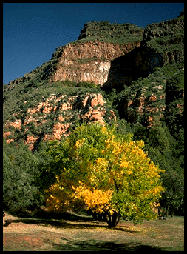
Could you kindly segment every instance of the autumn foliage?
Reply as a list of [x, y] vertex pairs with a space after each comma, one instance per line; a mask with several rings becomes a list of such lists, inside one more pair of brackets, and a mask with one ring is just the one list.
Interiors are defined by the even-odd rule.
[[[110, 217], [113, 216], [127, 218], [135, 223], [142, 221], [144, 219], [154, 219], [156, 215], [153, 211], [153, 207], [157, 204], [161, 194], [164, 190], [161, 184], [160, 175], [161, 170], [152, 162], [144, 150], [144, 143], [142, 140], [138, 141], [132, 141], [132, 137], [129, 133], [127, 136], [121, 136], [116, 133], [115, 127], [103, 126], [96, 123], [84, 124], [76, 128], [63, 142], [56, 141], [52, 141], [50, 151], [54, 156], [54, 161], [58, 161], [58, 174], [56, 174], [56, 180], [49, 188], [46, 192], [46, 203], [49, 209], [53, 211], [60, 212], [70, 209], [75, 210], [84, 208], [95, 213], [104, 214]], [[49, 168], [48, 171], [53, 170]]]

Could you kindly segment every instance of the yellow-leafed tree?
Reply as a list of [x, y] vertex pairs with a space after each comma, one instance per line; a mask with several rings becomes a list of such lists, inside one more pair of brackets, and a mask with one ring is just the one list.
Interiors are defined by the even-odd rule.
[[54, 141], [50, 144], [54, 155], [54, 161], [58, 161], [58, 170], [60, 173], [56, 176], [56, 180], [46, 192], [46, 203], [49, 209], [57, 212], [61, 212], [70, 209], [78, 209], [83, 207], [88, 210], [90, 210], [94, 213], [105, 214], [108, 219], [109, 226], [115, 226], [120, 216], [127, 218], [135, 223], [140, 222], [144, 219], [153, 219], [156, 215], [153, 211], [154, 204], [158, 202], [160, 196], [164, 189], [161, 184], [160, 175], [161, 170], [148, 158], [147, 154], [143, 149], [144, 145], [144, 141], [132, 141], [132, 135], [122, 136], [116, 135], [115, 127], [103, 126], [97, 123], [85, 124], [78, 127], [71, 133], [69, 137], [62, 142]]

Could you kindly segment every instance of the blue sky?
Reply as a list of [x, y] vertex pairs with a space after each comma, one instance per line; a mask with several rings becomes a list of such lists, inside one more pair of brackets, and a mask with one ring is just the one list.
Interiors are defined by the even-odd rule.
[[50, 60], [55, 49], [55, 48], [66, 44], [71, 41], [77, 40], [81, 30], [83, 28], [84, 24], [90, 21], [103, 21], [107, 20], [111, 23], [132, 23], [144, 28], [149, 24], [176, 18], [184, 8], [184, 3], [3, 3], [3, 83], [5, 84], [31, 71], [46, 61]]

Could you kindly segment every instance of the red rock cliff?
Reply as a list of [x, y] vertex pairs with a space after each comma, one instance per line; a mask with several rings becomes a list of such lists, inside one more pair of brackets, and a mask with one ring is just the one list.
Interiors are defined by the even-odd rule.
[[56, 81], [58, 80], [63, 81], [67, 80], [71, 81], [80, 82], [89, 82], [93, 81], [95, 84], [99, 84], [103, 85], [107, 81], [109, 73], [109, 70], [111, 66], [111, 61], [116, 58], [126, 54], [133, 50], [135, 48], [140, 46], [140, 42], [136, 42], [121, 44], [115, 44], [106, 42], [102, 42], [97, 40], [95, 41], [81, 42], [74, 44], [69, 44], [61, 48], [60, 55], [58, 59], [57, 67], [50, 80]]

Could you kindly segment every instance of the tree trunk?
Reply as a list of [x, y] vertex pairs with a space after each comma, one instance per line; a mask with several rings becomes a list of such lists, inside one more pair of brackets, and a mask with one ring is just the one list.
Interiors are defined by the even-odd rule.
[[109, 215], [108, 218], [107, 222], [109, 226], [110, 227], [114, 227], [118, 224], [119, 220], [119, 215], [118, 217], [117, 213], [112, 214], [114, 215]]
[[96, 213], [92, 213], [92, 216], [94, 220], [98, 220], [98, 215]]

